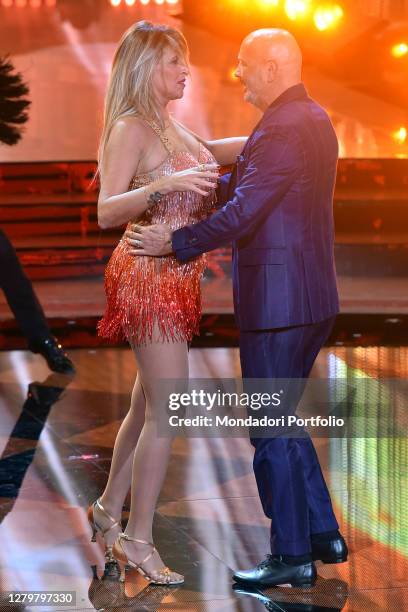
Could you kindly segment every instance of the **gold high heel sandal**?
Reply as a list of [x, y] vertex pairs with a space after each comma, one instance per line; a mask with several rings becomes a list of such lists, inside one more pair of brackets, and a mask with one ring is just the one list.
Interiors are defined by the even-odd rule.
[[[88, 509], [87, 514], [88, 520], [91, 526], [93, 531], [91, 539], [91, 542], [96, 542], [96, 534], [99, 532], [102, 538], [104, 539], [105, 535], [115, 527], [118, 526], [122, 528], [120, 520], [115, 520], [104, 508], [98, 498]], [[110, 526], [104, 529], [97, 524], [94, 517], [94, 508], [97, 507], [112, 523]], [[107, 563], [115, 561], [115, 559], [112, 554], [112, 546], [105, 545], [105, 559]]]
[[[172, 578], [173, 572], [166, 566], [153, 575], [148, 573], [143, 566], [153, 555], [156, 551], [155, 547], [152, 543], [133, 538], [124, 533], [120, 533], [112, 548], [113, 557], [116, 559], [121, 570], [120, 582], [125, 582], [125, 574], [127, 566], [134, 568], [147, 580], [153, 585], [165, 585], [169, 586], [174, 585], [181, 585], [184, 581], [184, 577], [180, 575], [180, 578]], [[121, 543], [122, 539], [143, 544], [151, 547], [152, 549], [144, 559], [140, 563], [136, 563], [129, 559], [126, 554]]]

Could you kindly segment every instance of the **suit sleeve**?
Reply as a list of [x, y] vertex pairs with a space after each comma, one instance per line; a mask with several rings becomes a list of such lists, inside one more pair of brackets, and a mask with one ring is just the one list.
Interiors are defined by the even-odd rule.
[[228, 200], [229, 189], [232, 172], [224, 174], [220, 179], [216, 192], [217, 203], [216, 201], [216, 208], [220, 208], [225, 205]]
[[302, 170], [303, 158], [298, 137], [295, 131], [278, 125], [258, 133], [250, 151], [244, 174], [237, 184], [232, 199], [207, 219], [196, 224], [187, 226], [175, 231], [172, 237], [172, 246], [178, 260], [184, 261], [234, 241], [251, 232], [267, 216], [276, 208]]

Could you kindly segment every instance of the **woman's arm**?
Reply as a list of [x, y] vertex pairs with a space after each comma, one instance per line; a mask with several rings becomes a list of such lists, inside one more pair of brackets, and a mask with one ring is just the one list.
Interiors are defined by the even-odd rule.
[[230, 165], [236, 162], [236, 159], [243, 149], [247, 141], [248, 137], [232, 137], [218, 140], [208, 141], [205, 145], [221, 166], [226, 165]]
[[108, 143], [101, 170], [101, 185], [98, 203], [98, 224], [103, 229], [122, 225], [131, 220], [137, 220], [149, 206], [153, 204], [148, 198], [156, 191], [163, 195], [173, 192], [182, 191], [193, 191], [206, 197], [218, 178], [218, 171], [214, 165], [208, 164], [204, 169], [192, 168], [161, 177], [147, 185], [128, 192], [129, 185], [136, 172], [145, 149], [151, 145], [152, 131], [146, 132], [144, 126], [137, 119], [127, 118], [117, 122], [113, 128]]
[[142, 143], [146, 140], [146, 131], [143, 125], [138, 119], [127, 117], [117, 121], [113, 127], [107, 144], [103, 161], [100, 171], [100, 191], [98, 201], [98, 224], [102, 229], [119, 226], [138, 217], [149, 207], [144, 187], [129, 191], [129, 185], [136, 172], [144, 151]]
[[236, 163], [236, 158], [241, 152], [247, 141], [248, 137], [232, 137], [216, 140], [207, 141], [172, 117], [173, 121], [179, 125], [183, 129], [189, 133], [209, 150], [215, 158], [218, 164], [223, 165], [230, 165]]

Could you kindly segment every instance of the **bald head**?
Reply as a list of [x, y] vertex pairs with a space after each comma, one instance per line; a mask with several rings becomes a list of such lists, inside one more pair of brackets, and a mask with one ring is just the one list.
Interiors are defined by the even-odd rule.
[[260, 107], [266, 107], [285, 90], [301, 81], [302, 61], [302, 54], [296, 39], [286, 30], [269, 28], [257, 30], [249, 34], [242, 42], [239, 54], [239, 63], [236, 74], [243, 82], [247, 89], [245, 97], [249, 101]]
[[249, 34], [242, 43], [242, 47], [245, 47], [249, 53], [251, 53], [260, 61], [274, 60], [280, 65], [289, 65], [293, 66], [293, 70], [297, 70], [299, 75], [301, 70], [302, 62], [302, 54], [298, 44], [293, 35], [286, 30], [278, 29], [260, 29]]

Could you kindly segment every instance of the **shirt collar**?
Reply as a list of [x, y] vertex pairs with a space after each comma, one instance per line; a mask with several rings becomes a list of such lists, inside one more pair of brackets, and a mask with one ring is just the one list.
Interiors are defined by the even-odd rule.
[[307, 91], [303, 83], [299, 83], [291, 87], [286, 90], [277, 98], [273, 101], [267, 109], [266, 112], [273, 109], [277, 106], [299, 99], [304, 99], [308, 97]]

